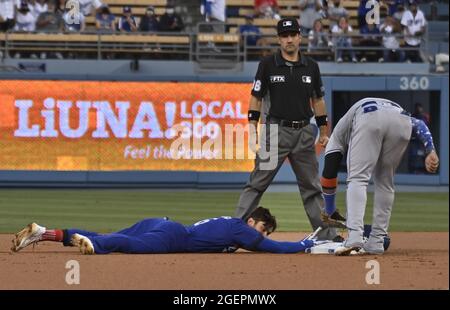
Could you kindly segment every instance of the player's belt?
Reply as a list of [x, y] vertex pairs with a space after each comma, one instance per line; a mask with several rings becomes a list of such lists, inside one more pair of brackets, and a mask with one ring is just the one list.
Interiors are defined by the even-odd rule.
[[279, 119], [275, 117], [271, 116], [268, 116], [268, 120], [269, 119], [271, 123], [276, 123], [280, 125], [280, 126], [293, 128], [296, 129], [300, 129], [310, 124], [309, 120], [298, 120], [300, 121], [294, 120], [287, 120]]

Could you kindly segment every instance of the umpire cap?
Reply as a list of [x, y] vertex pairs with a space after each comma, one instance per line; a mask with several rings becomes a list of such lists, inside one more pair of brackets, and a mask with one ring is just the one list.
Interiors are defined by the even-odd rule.
[[300, 33], [300, 27], [298, 22], [296, 18], [291, 18], [285, 18], [280, 20], [277, 25], [277, 31], [278, 35], [279, 35], [286, 32], [296, 33]]

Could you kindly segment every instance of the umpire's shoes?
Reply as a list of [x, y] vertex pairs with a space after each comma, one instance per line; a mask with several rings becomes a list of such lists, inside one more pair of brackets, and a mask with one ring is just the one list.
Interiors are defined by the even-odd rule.
[[345, 229], [347, 228], [345, 222], [346, 222], [346, 218], [342, 216], [339, 212], [340, 211], [336, 209], [334, 213], [330, 215], [329, 215], [324, 212], [321, 213], [321, 218], [323, 223], [327, 224], [329, 227], [333, 227]]
[[45, 232], [46, 228], [39, 225], [35, 223], [29, 223], [26, 227], [16, 234], [12, 242], [13, 244], [11, 250], [13, 252], [17, 252], [31, 244], [35, 244], [37, 242], [41, 240], [42, 236]]
[[86, 237], [82, 235], [76, 233], [74, 234], [73, 234], [71, 238], [71, 242], [73, 246], [78, 246], [82, 254], [89, 255], [95, 254], [94, 248], [92, 242]]

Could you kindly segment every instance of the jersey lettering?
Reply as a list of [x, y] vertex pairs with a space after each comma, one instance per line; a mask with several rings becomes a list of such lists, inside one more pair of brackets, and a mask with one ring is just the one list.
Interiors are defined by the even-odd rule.
[[[192, 225], [195, 226], [196, 226], [207, 223], [208, 222], [214, 220], [218, 220], [219, 218], [212, 218], [208, 219], [205, 219], [195, 223], [195, 224]], [[224, 219], [230, 219], [233, 217], [227, 216], [221, 216], [220, 218]]]

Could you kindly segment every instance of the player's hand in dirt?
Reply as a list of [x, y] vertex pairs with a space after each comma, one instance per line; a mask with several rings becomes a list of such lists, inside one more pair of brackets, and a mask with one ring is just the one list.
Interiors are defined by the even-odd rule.
[[439, 166], [439, 159], [435, 151], [433, 151], [429, 153], [425, 159], [425, 166], [426, 170], [430, 173], [435, 173], [437, 170]]

